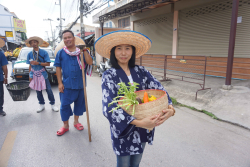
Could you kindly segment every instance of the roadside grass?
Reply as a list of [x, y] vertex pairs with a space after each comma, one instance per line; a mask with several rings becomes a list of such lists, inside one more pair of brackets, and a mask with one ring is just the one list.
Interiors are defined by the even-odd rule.
[[195, 111], [201, 112], [213, 118], [213, 119], [220, 120], [219, 118], [218, 118], [213, 114], [212, 113], [205, 110], [199, 110], [194, 107], [189, 106], [179, 103], [175, 98], [171, 97], [170, 97], [172, 101], [173, 105], [178, 106], [185, 107]]

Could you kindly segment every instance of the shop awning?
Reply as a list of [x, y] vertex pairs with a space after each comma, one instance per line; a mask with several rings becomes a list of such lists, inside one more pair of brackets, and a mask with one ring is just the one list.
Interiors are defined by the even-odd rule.
[[100, 16], [99, 19], [100, 22], [104, 23], [104, 22], [115, 18], [122, 17], [132, 14], [145, 11], [156, 8], [164, 6], [178, 1], [180, 0], [135, 0], [131, 2], [116, 9], [112, 11]]

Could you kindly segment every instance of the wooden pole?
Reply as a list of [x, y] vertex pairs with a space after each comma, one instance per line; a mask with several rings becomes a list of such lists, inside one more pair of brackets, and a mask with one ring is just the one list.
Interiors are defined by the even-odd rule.
[[87, 94], [86, 90], [85, 75], [84, 63], [83, 58], [83, 47], [80, 47], [81, 51], [81, 59], [82, 69], [83, 85], [84, 92], [85, 102], [86, 114], [87, 118], [88, 132], [89, 138], [89, 142], [91, 142], [91, 134], [90, 127], [89, 114], [88, 109]]

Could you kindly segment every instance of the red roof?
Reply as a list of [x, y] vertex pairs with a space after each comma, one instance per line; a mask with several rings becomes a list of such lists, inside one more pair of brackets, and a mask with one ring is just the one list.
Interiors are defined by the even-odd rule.
[[[90, 35], [95, 33], [93, 32], [85, 32], [85, 37]], [[81, 37], [81, 34], [79, 33], [75, 36]]]

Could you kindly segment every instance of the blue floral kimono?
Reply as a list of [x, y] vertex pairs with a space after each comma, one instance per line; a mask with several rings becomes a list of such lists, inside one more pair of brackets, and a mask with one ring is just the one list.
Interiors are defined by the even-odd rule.
[[[118, 83], [121, 82], [125, 82], [128, 87], [129, 80], [127, 76], [123, 70], [119, 69], [111, 68], [104, 73], [102, 79], [102, 94], [103, 112], [104, 116], [108, 119], [110, 124], [111, 138], [114, 151], [116, 155], [125, 156], [130, 155], [141, 154], [143, 151], [141, 143], [147, 142], [151, 145], [153, 144], [153, 140], [154, 134], [155, 129], [149, 132], [148, 130], [142, 128], [136, 127], [130, 123], [136, 118], [126, 113], [123, 109], [120, 108], [112, 112], [108, 112], [117, 106], [115, 104], [108, 107], [108, 103], [112, 102], [113, 98], [117, 96], [117, 93], [119, 88]], [[154, 78], [143, 66], [135, 66], [134, 68], [130, 68], [131, 75], [133, 79], [133, 81], [140, 84], [138, 90], [153, 89], [157, 89], [166, 91], [159, 81]], [[167, 93], [168, 97], [169, 105], [173, 103]]]

